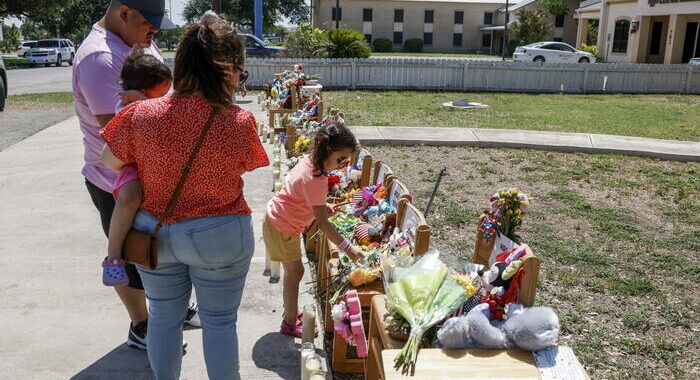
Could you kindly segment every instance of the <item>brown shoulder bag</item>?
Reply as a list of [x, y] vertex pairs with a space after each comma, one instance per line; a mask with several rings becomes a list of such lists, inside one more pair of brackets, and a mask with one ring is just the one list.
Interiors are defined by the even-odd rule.
[[213, 122], [215, 115], [213, 108], [211, 113], [204, 128], [201, 133], [197, 142], [191, 153], [188, 161], [183, 168], [179, 181], [165, 210], [158, 219], [158, 223], [152, 233], [147, 233], [136, 230], [132, 228], [127, 234], [122, 249], [122, 255], [123, 259], [131, 263], [153, 270], [157, 268], [157, 239], [158, 233], [163, 223], [173, 212], [177, 204], [187, 178], [198, 153]]

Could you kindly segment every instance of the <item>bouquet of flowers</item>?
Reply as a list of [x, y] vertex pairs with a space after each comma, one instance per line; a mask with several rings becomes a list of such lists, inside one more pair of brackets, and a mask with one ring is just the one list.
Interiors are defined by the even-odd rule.
[[407, 342], [395, 360], [395, 368], [400, 369], [403, 374], [413, 374], [420, 346], [424, 333], [430, 328], [447, 317], [466, 301], [466, 296], [463, 288], [455, 280], [448, 276], [449, 270], [438, 258], [440, 252], [432, 251], [425, 254], [411, 266], [407, 268], [395, 268], [393, 283], [385, 283], [387, 302], [412, 326]]
[[301, 137], [298, 137], [295, 143], [295, 150], [296, 150], [298, 154], [302, 154], [308, 151], [310, 147], [311, 141], [308, 137], [304, 136], [299, 136]]
[[366, 258], [358, 260], [354, 262], [347, 256], [343, 254], [339, 255], [338, 274], [331, 278], [331, 287], [334, 291], [333, 295], [328, 302], [335, 304], [338, 299], [344, 295], [351, 286], [360, 286], [365, 285], [381, 278], [380, 258], [377, 252], [372, 252]]
[[491, 205], [490, 208], [484, 210], [484, 219], [481, 228], [484, 233], [487, 241], [491, 238], [490, 228], [495, 227], [503, 233], [508, 238], [514, 241], [521, 241], [520, 236], [516, 233], [521, 231], [522, 219], [526, 217], [528, 207], [531, 201], [526, 193], [521, 192], [517, 189], [512, 188], [500, 190], [490, 198]]

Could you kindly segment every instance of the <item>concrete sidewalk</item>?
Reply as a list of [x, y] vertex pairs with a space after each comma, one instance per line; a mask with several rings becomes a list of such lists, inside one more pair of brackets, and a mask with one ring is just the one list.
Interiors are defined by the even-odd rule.
[[[0, 279], [0, 379], [152, 379], [145, 352], [124, 346], [129, 324], [126, 314], [114, 291], [102, 285], [100, 263], [106, 252], [106, 241], [99, 224], [99, 217], [91, 202], [80, 172], [82, 165], [82, 139], [76, 118], [70, 118], [0, 152], [0, 199], [2, 206], [0, 217]], [[299, 375], [298, 341], [278, 333], [282, 310], [281, 284], [270, 284], [262, 274], [264, 267], [264, 246], [260, 239], [264, 205], [272, 195], [271, 168], [267, 167], [245, 175], [245, 196], [253, 210], [257, 243], [239, 315], [238, 327], [240, 346], [241, 374], [244, 379], [297, 379]], [[189, 344], [183, 363], [182, 379], [206, 379], [200, 329], [184, 331]], [[252, 110], [260, 108], [248, 97], [240, 105]], [[313, 302], [311, 295], [303, 294], [299, 305]], [[258, 120], [265, 120], [257, 110]]]
[[599, 153], [609, 153], [683, 161], [700, 161], [700, 142], [681, 141], [622, 136], [593, 134], [497, 129], [455, 128], [413, 127], [392, 127], [359, 126], [351, 128], [363, 145], [427, 145], [450, 146], [469, 146], [489, 148], [497, 147], [504, 148], [524, 148], [570, 152]]

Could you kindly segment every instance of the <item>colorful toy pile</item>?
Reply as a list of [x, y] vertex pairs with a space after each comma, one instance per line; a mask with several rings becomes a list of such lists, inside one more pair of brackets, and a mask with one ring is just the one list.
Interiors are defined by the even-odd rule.
[[[393, 364], [394, 370], [413, 376], [422, 348], [456, 349], [486, 348], [503, 350], [515, 348], [535, 351], [558, 345], [559, 320], [552, 308], [532, 307], [538, 279], [540, 263], [520, 235], [531, 198], [517, 189], [502, 189], [493, 195], [479, 222], [474, 258], [462, 268], [450, 269], [441, 261], [436, 250], [418, 249], [422, 227], [430, 231], [420, 211], [413, 206], [407, 190], [395, 192], [399, 183], [386, 164], [372, 166], [370, 155], [365, 151], [345, 167], [328, 175], [328, 201], [335, 205], [331, 222], [344, 237], [361, 249], [365, 257], [354, 262], [336, 248], [318, 230], [311, 228], [305, 234], [307, 247], [313, 246], [313, 260], [317, 262], [316, 279], [327, 333], [333, 334], [331, 355], [333, 372], [365, 374], [367, 379], [385, 378], [381, 352], [387, 339], [376, 336], [385, 334], [392, 339], [393, 348], [400, 348]], [[314, 93], [286, 118], [282, 138], [293, 142], [287, 149], [287, 165], [290, 169], [299, 161], [298, 156], [309, 152], [315, 131], [334, 121], [344, 121], [343, 112], [332, 110], [323, 115], [321, 96]], [[378, 328], [370, 329], [370, 337], [365, 336], [365, 326], [367, 311], [374, 303], [371, 297], [382, 297], [387, 312], [369, 324]], [[300, 66], [293, 71], [283, 73], [277, 82], [279, 89], [272, 92], [273, 97], [303, 80]], [[375, 174], [373, 183], [368, 183], [372, 169]]]

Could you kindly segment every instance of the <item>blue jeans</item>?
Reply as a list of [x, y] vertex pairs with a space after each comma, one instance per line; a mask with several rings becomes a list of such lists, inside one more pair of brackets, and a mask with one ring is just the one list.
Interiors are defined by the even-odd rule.
[[[149, 303], [149, 317], [147, 339], [148, 357], [156, 380], [179, 380], [182, 360], [182, 329], [192, 288], [196, 291], [202, 328], [204, 355], [209, 379], [240, 379], [236, 325], [237, 313], [254, 249], [252, 219], [250, 215], [226, 215], [212, 217], [187, 219], [171, 225], [163, 225], [158, 235], [158, 265], [156, 271], [138, 267]], [[145, 232], [152, 232], [158, 222], [147, 212], [141, 210], [137, 213], [134, 223], [134, 229]]]

